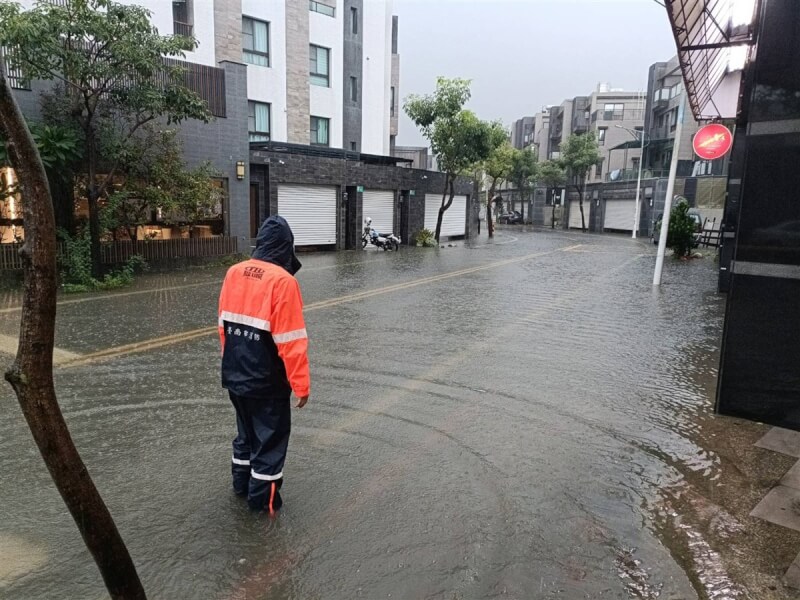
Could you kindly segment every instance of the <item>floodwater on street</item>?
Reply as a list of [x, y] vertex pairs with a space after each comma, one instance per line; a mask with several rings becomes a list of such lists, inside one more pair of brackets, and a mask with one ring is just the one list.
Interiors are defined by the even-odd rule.
[[[151, 599], [312, 599], [654, 598], [744, 597], [711, 552], [695, 557], [670, 541], [661, 521], [667, 495], [690, 472], [712, 483], [720, 476], [719, 457], [698, 441], [698, 431], [712, 410], [724, 299], [716, 294], [716, 266], [712, 258], [683, 263], [667, 260], [661, 291], [651, 286], [655, 255], [650, 241], [564, 232], [503, 232], [492, 242], [435, 249], [403, 248], [399, 253], [347, 252], [303, 256], [300, 275], [311, 347], [312, 392], [308, 407], [295, 412], [283, 491], [285, 507], [276, 521], [251, 513], [230, 488], [230, 443], [235, 431], [234, 412], [219, 384], [219, 343], [215, 333], [217, 295], [225, 268], [194, 269], [141, 277], [133, 287], [111, 294], [60, 298], [56, 347], [84, 358], [57, 367], [57, 392], [74, 439], [128, 546]], [[102, 581], [45, 469], [9, 386], [0, 388], [0, 598], [105, 598]], [[17, 294], [0, 295], [0, 336], [18, 335]], [[702, 534], [690, 531], [693, 550], [704, 549]], [[12, 357], [0, 354], [0, 368]]]

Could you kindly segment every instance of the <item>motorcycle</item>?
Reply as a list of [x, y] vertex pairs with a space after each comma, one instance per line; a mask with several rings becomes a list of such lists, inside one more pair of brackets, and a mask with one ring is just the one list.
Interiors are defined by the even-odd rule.
[[363, 250], [369, 243], [385, 251], [390, 250], [399, 250], [401, 239], [392, 233], [386, 234], [381, 234], [367, 225], [364, 229], [361, 240]]

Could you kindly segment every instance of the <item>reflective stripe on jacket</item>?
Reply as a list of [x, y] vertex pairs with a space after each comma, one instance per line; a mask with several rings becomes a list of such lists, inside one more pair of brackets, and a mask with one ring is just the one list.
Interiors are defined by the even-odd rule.
[[222, 347], [222, 386], [237, 395], [245, 397], [287, 397], [292, 390], [299, 397], [308, 396], [310, 391], [309, 367], [307, 354], [308, 342], [303, 315], [303, 304], [298, 281], [281, 266], [263, 260], [251, 259], [230, 268], [225, 278], [219, 301], [219, 330]]

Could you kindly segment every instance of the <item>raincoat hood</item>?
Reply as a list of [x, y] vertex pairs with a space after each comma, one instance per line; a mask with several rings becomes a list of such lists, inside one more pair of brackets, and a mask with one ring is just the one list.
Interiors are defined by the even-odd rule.
[[295, 254], [294, 249], [294, 236], [288, 223], [282, 216], [271, 216], [264, 222], [259, 230], [256, 241], [256, 247], [252, 254], [253, 258], [278, 265], [294, 276], [302, 266]]

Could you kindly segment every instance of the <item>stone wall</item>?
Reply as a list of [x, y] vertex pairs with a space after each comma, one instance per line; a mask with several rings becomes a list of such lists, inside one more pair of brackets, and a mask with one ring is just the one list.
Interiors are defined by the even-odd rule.
[[[363, 194], [357, 188], [395, 191], [395, 209], [396, 231], [406, 244], [424, 227], [425, 193], [444, 193], [445, 175], [441, 173], [386, 165], [369, 164], [356, 159], [352, 153], [347, 157], [327, 157], [262, 150], [254, 150], [250, 152], [251, 168], [265, 174], [259, 176], [259, 181], [267, 181], [268, 190], [259, 209], [262, 218], [278, 212], [278, 185], [283, 184], [328, 185], [337, 187], [339, 203], [337, 249], [353, 248], [359, 239], [364, 217], [361, 210]], [[474, 193], [472, 179], [458, 178], [454, 191], [471, 199]], [[472, 214], [471, 205], [468, 200], [468, 217]]]
[[243, 239], [249, 237], [249, 176], [246, 170], [244, 179], [240, 180], [236, 179], [236, 162], [243, 161], [247, 170], [249, 162], [249, 152], [247, 110], [247, 67], [243, 63], [226, 61], [219, 64], [225, 70], [226, 96], [226, 118], [214, 118], [209, 124], [191, 120], [180, 124], [180, 137], [183, 143], [184, 158], [189, 166], [195, 166], [208, 160], [227, 182], [228, 198], [224, 211], [226, 234]]
[[224, 61], [242, 62], [242, 11], [241, 0], [214, 0], [214, 25], [215, 47], [215, 58], [217, 63]]
[[287, 110], [288, 143], [309, 144], [310, 140], [310, 102], [309, 59], [309, 5], [307, 0], [286, 0], [286, 10]]

